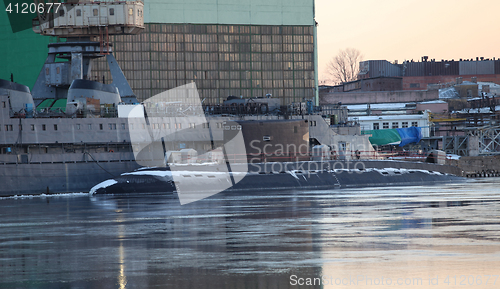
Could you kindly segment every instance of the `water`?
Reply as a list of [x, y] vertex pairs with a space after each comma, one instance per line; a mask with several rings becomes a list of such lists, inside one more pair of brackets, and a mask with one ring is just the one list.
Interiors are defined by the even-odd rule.
[[500, 288], [500, 178], [478, 180], [454, 185], [353, 189], [330, 191], [286, 191], [244, 194], [222, 194], [182, 207], [175, 196], [89, 196], [85, 194], [34, 197], [0, 198], [0, 288], [391, 288]]

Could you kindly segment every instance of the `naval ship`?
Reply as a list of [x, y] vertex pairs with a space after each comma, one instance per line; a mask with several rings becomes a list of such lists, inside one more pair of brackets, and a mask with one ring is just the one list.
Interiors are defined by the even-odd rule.
[[[156, 175], [172, 175], [171, 167], [176, 167], [175, 172], [216, 170], [230, 172], [221, 179], [216, 176], [217, 182], [229, 182], [228, 189], [308, 187], [320, 188], [345, 186], [358, 183], [382, 184], [421, 183], [440, 181], [453, 181], [452, 175], [460, 175], [456, 168], [430, 164], [381, 161], [366, 135], [360, 135], [359, 127], [331, 127], [339, 118], [347, 121], [346, 109], [338, 106], [329, 111], [316, 109], [308, 101], [287, 107], [281, 106], [279, 100], [269, 95], [259, 98], [228, 97], [223, 105], [202, 105], [193, 82], [170, 92], [166, 92], [139, 103], [113, 55], [112, 44], [107, 42], [107, 36], [118, 34], [139, 34], [144, 28], [143, 3], [139, 1], [121, 1], [117, 2], [83, 2], [62, 4], [58, 12], [46, 11], [33, 20], [33, 30], [41, 35], [56, 36], [65, 40], [49, 44], [49, 53], [31, 92], [27, 86], [6, 80], [0, 80], [0, 178], [0, 196], [69, 192], [88, 192], [95, 185], [104, 181], [115, 186], [102, 185], [95, 188], [101, 192], [121, 190], [126, 191], [132, 187], [115, 185], [119, 182], [136, 184], [130, 191], [148, 190], [155, 186], [162, 191], [175, 191], [175, 185], [165, 190], [165, 183], [173, 185], [172, 178], [161, 179], [158, 186]], [[340, 176], [333, 165], [365, 160], [368, 165], [371, 182], [363, 182], [363, 177]], [[90, 80], [92, 61], [105, 56], [113, 79], [111, 85]], [[317, 170], [316, 179], [307, 179], [299, 166], [312, 160], [329, 166], [318, 170], [307, 169], [307, 178]], [[277, 154], [279, 144], [300, 146], [300, 151]], [[237, 148], [245, 148], [243, 155], [227, 146], [232, 140]], [[284, 164], [288, 162], [295, 164], [278, 169], [271, 164]], [[387, 167], [402, 169], [404, 171], [380, 171]], [[402, 175], [406, 177], [383, 178], [376, 180], [377, 176], [390, 176]], [[261, 153], [268, 146], [274, 147], [272, 153]], [[241, 178], [236, 177], [239, 170], [242, 174]], [[261, 152], [250, 151], [257, 147]]]

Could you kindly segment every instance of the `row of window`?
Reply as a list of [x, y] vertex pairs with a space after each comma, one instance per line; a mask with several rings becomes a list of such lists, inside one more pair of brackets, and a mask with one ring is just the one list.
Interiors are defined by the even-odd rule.
[[[114, 16], [115, 14], [114, 8], [109, 8], [109, 16]], [[77, 17], [81, 17], [82, 16], [82, 12], [81, 9], [77, 9], [76, 11], [76, 15]], [[97, 9], [93, 9], [92, 12], [93, 12], [93, 16], [99, 16], [99, 10]], [[60, 9], [59, 12], [59, 16], [63, 16], [65, 15], [65, 11], [64, 9]], [[133, 8], [129, 8], [128, 13], [131, 17], [133, 14]], [[143, 10], [139, 9], [137, 11], [137, 16], [142, 16], [142, 11]], [[100, 15], [103, 16], [108, 16], [106, 15]]]
[[313, 35], [313, 26], [283, 26], [279, 25], [275, 26], [269, 25], [258, 26], [258, 25], [253, 26], [247, 25], [229, 25], [225, 24], [211, 25], [181, 24], [172, 24], [168, 25], [162, 24], [145, 24], [145, 32], [150, 33], [164, 33], [209, 34], [223, 33], [226, 34], [243, 34], [266, 35]]
[[[296, 62], [289, 61], [285, 62], [231, 62], [227, 61], [215, 62], [190, 62], [144, 61], [121, 61], [120, 65], [124, 70], [133, 71], [141, 71], [156, 73], [156, 75], [140, 74], [132, 78], [139, 79], [159, 78], [159, 73], [163, 73], [167, 71], [179, 72], [178, 78], [192, 78], [192, 73], [212, 72], [213, 76], [212, 79], [218, 79], [218, 72], [220, 72], [222, 77], [222, 73], [227, 73], [232, 71], [236, 72], [240, 72], [244, 75], [253, 71], [264, 71], [270, 73], [275, 72], [275, 78], [280, 79], [286, 78], [291, 79], [294, 77], [286, 77], [281, 76], [284, 71], [289, 71], [291, 76], [295, 72], [303, 74], [306, 73], [313, 73], [313, 63], [300, 61]], [[97, 69], [104, 71], [105, 65], [98, 65]], [[50, 73], [49, 68], [46, 69], [47, 75]], [[59, 73], [59, 67], [57, 67], [57, 73]]]
[[[166, 52], [162, 51], [152, 52], [148, 50], [128, 51], [124, 50], [118, 51], [115, 50], [115, 57], [121, 61], [154, 61], [175, 62], [220, 62], [224, 61], [237, 62], [274, 62], [289, 61], [287, 62], [313, 61], [313, 53], [274, 53], [270, 52], [266, 53], [256, 52], [246, 52], [242, 53], [236, 52], [212, 52], [208, 51], [194, 52]], [[108, 62], [104, 61], [99, 62], [103, 64]]]
[[[154, 123], [150, 125], [152, 129], [171, 129], [170, 123], [164, 123], [160, 124], [158, 123]], [[15, 127], [11, 124], [7, 124], [3, 126], [5, 131], [13, 131]], [[115, 123], [108, 123], [108, 130], [117, 130], [117, 124]], [[174, 129], [182, 129], [182, 123], [175, 123], [173, 126]], [[40, 129], [45, 132], [49, 127], [45, 124], [41, 124]], [[75, 124], [75, 130], [79, 130], [83, 129], [83, 125], [79, 124]], [[190, 129], [194, 129], [196, 127], [196, 123], [189, 123], [188, 126]], [[31, 123], [30, 128], [31, 132], [36, 130], [36, 125], [32, 124]], [[223, 128], [223, 123], [216, 123], [216, 128]], [[207, 123], [203, 123], [203, 128], [209, 128], [211, 124]], [[57, 131], [59, 127], [56, 123], [53, 126], [53, 131]], [[98, 126], [99, 130], [104, 130], [104, 124], [99, 124]], [[125, 130], [126, 124], [121, 122], [121, 129]], [[87, 124], [87, 129], [92, 131], [92, 124]], [[19, 130], [22, 131], [23, 129], [23, 125], [19, 125]], [[130, 128], [134, 130], [134, 125], [130, 123]], [[142, 123], [142, 129], [145, 129], [145, 125]]]
[[252, 52], [257, 53], [299, 53], [303, 52], [310, 53], [314, 52], [314, 46], [312, 43], [288, 44], [243, 44], [237, 43], [239, 44], [195, 43], [147, 43], [128, 43], [116, 44], [115, 49], [116, 52], [126, 51], [131, 52], [149, 51], [153, 52], [184, 52], [191, 53], [210, 52], [214, 53], [218, 52], [225, 53], [235, 52], [240, 53], [248, 53]]
[[[232, 35], [224, 34], [176, 34], [154, 33], [150, 33], [148, 34], [142, 34], [138, 36], [142, 42], [151, 43], [216, 43], [223, 44], [227, 43], [240, 44], [313, 44], [313, 35], [254, 35], [236, 34]], [[131, 42], [131, 37], [119, 35], [112, 39], [114, 43], [127, 43]]]
[[[171, 127], [170, 123], [164, 123], [160, 124], [158, 123], [154, 123], [150, 125], [152, 129], [171, 129]], [[174, 129], [182, 129], [182, 123], [174, 123], [173, 126]], [[196, 124], [194, 123], [189, 123], [187, 124], [189, 129], [194, 129], [196, 128]], [[216, 122], [216, 127], [220, 129], [220, 128], [224, 127], [222, 122], [218, 122], [217, 124]], [[204, 128], [210, 128], [210, 124], [208, 123], [203, 123], [202, 126]], [[130, 123], [130, 128], [134, 130], [134, 125]], [[145, 129], [145, 125], [143, 123], [142, 125], [142, 129]]]
[[[13, 131], [15, 127], [11, 124], [5, 124], [4, 126], [4, 130], [7, 131]], [[117, 128], [117, 124], [115, 123], [109, 123], [108, 126], [109, 130], [116, 130]], [[45, 124], [43, 124], [39, 126], [42, 131], [47, 131], [49, 127], [49, 126]], [[36, 125], [31, 123], [30, 128], [31, 132], [36, 130]], [[84, 127], [80, 124], [75, 124], [75, 129], [80, 130]], [[57, 131], [59, 127], [58, 123], [53, 125], [53, 131]], [[99, 130], [104, 130], [104, 125], [102, 124], [98, 124]], [[17, 127], [19, 127], [19, 131], [23, 131], [23, 125], [21, 124]], [[87, 126], [88, 130], [92, 130], [92, 124], [88, 124]], [[125, 123], [122, 123], [121, 126], [122, 129], [125, 129], [126, 126]]]
[[[394, 129], [399, 128], [399, 122], [392, 122], [391, 124], [391, 128]], [[380, 123], [373, 123], [373, 130], [379, 130], [380, 128]], [[389, 129], [389, 122], [383, 122], [382, 125], [382, 129]], [[409, 122], [401, 122], [401, 128], [408, 128], [409, 126]], [[418, 122], [416, 121], [412, 122], [411, 121], [411, 126], [414, 127], [418, 127]]]

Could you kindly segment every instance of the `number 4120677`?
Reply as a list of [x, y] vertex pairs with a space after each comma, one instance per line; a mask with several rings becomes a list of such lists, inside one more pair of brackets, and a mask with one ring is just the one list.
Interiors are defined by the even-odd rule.
[[497, 280], [499, 276], [497, 275], [476, 275], [478, 276], [470, 275], [461, 275], [459, 276], [455, 275], [453, 276], [448, 276], [444, 279], [443, 283], [447, 285], [463, 285], [461, 286], [468, 285], [487, 285], [491, 284], [495, 285]]
[[26, 14], [30, 13], [32, 14], [39, 13], [43, 13], [46, 11], [50, 11], [51, 9], [55, 9], [54, 13], [57, 13], [61, 5], [61, 3], [38, 3], [40, 4], [32, 3], [14, 3], [16, 4], [9, 3], [5, 11], [9, 13], [22, 14]]

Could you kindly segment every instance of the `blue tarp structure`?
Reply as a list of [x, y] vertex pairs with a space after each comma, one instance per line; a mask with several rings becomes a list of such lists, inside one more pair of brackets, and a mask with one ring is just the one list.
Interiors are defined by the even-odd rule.
[[420, 127], [408, 127], [410, 128], [387, 129], [362, 131], [362, 134], [371, 134], [369, 140], [372, 145], [376, 145], [378, 146], [391, 144], [394, 145], [404, 146], [410, 143], [418, 143], [422, 138], [422, 132]]
[[395, 129], [384, 129], [380, 130], [374, 130], [362, 131], [362, 134], [367, 134], [371, 135], [369, 138], [369, 140], [372, 145], [376, 145], [379, 146], [391, 144], [395, 145], [400, 143], [401, 142], [401, 138], [397, 130]]
[[420, 127], [410, 127], [408, 128], [398, 128], [397, 130], [401, 138], [401, 142], [399, 145], [400, 147], [406, 145], [410, 143], [418, 143], [422, 138], [422, 132]]

